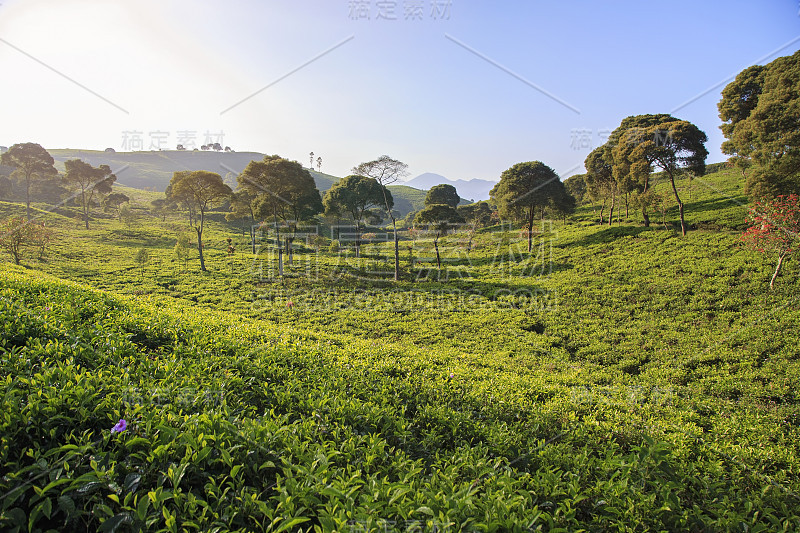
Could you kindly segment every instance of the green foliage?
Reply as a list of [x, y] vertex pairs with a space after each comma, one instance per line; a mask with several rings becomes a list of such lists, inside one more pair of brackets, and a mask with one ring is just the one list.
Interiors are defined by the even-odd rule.
[[150, 259], [149, 252], [147, 248], [140, 248], [136, 253], [134, 257], [134, 261], [140, 268], [142, 277], [144, 277], [144, 269], [146, 265]]
[[34, 250], [38, 252], [38, 258], [42, 260], [46, 248], [53, 238], [53, 231], [43, 223], [27, 222], [21, 217], [12, 216], [0, 221], [0, 247], [10, 254], [15, 264], [19, 265], [27, 250]]
[[30, 190], [32, 180], [43, 179], [56, 175], [57, 171], [54, 166], [54, 159], [41, 145], [34, 143], [19, 143], [10, 147], [7, 151], [0, 154], [0, 163], [17, 169], [12, 175], [20, 176], [25, 182], [26, 219], [31, 220], [31, 212], [30, 208], [31, 198]]
[[431, 205], [442, 204], [447, 205], [455, 209], [457, 207], [461, 200], [455, 187], [449, 184], [440, 184], [432, 187], [428, 192], [425, 199], [425, 203], [426, 207]]
[[183, 206], [190, 212], [189, 220], [197, 235], [200, 266], [202, 272], [206, 270], [204, 257], [202, 237], [205, 226], [206, 213], [215, 205], [231, 197], [232, 191], [228, 185], [224, 184], [219, 174], [206, 171], [184, 171], [175, 173], [170, 183], [167, 194], [167, 200]]
[[[0, 530], [205, 531], [347, 530], [792, 531], [800, 528], [796, 497], [800, 490], [800, 322], [798, 265], [792, 261], [773, 291], [762, 290], [775, 265], [740, 244], [738, 227], [744, 222], [742, 182], [729, 170], [701, 178], [675, 180], [687, 193], [687, 223], [719, 225], [678, 239], [672, 231], [628, 225], [606, 227], [589, 224], [590, 208], [578, 208], [577, 222], [536, 224], [532, 252], [518, 226], [494, 225], [476, 231], [468, 254], [469, 227], [439, 238], [442, 268], [431, 276], [432, 235], [422, 233], [404, 241], [415, 261], [390, 285], [392, 242], [371, 244], [369, 258], [297, 246], [294, 263], [277, 278], [274, 242], [260, 241], [257, 255], [234, 254], [230, 270], [178, 274], [176, 269], [150, 269], [147, 278], [129, 266], [137, 249], [146, 248], [152, 262], [179, 264], [172, 251], [178, 219], [145, 218], [138, 228], [125, 228], [113, 219], [98, 220], [91, 232], [74, 230], [74, 222], [57, 214], [47, 215], [61, 235], [41, 269], [66, 280], [8, 264], [0, 268]], [[217, 212], [207, 219], [207, 254], [219, 262], [230, 239], [241, 250], [251, 238]], [[650, 176], [653, 193], [672, 193], [666, 176]], [[23, 213], [24, 207], [0, 202], [2, 216]], [[110, 433], [121, 418], [128, 422], [124, 432]]]
[[722, 151], [732, 156], [731, 160], [738, 165], [744, 175], [747, 170], [747, 193], [752, 197], [759, 198], [774, 197], [779, 194], [800, 193], [800, 117], [800, 50], [791, 56], [781, 57], [764, 66], [752, 66], [739, 73], [736, 78], [724, 88], [718, 107], [722, 131], [727, 140], [722, 145]]
[[89, 212], [92, 204], [92, 200], [95, 193], [102, 195], [111, 194], [113, 184], [116, 180], [116, 176], [112, 173], [110, 167], [106, 165], [102, 165], [96, 168], [89, 164], [79, 159], [65, 161], [65, 165], [66, 171], [63, 177], [64, 182], [75, 189], [79, 190], [84, 221], [85, 225], [85, 229], [89, 230]]

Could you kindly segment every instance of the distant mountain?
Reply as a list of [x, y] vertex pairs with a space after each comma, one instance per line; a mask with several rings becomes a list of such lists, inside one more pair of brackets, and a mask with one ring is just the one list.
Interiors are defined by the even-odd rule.
[[461, 198], [477, 201], [489, 199], [489, 191], [495, 186], [497, 182], [488, 180], [477, 179], [467, 180], [451, 180], [441, 175], [433, 173], [424, 173], [406, 182], [405, 185], [423, 190], [428, 190], [434, 186], [440, 184], [449, 184], [454, 186]]

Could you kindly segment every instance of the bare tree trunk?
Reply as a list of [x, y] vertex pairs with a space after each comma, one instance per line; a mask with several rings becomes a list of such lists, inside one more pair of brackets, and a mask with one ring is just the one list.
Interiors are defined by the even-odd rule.
[[600, 214], [600, 225], [603, 225], [604, 221], [603, 212], [604, 211], [607, 199], [604, 196], [603, 201], [603, 202], [601, 206], [599, 216]]
[[[642, 214], [645, 228], [650, 226], [650, 220], [647, 211], [647, 206], [645, 202], [642, 202]], [[644, 194], [647, 193], [648, 188], [649, 184], [649, 180], [646, 180], [642, 193]]]
[[687, 230], [684, 218], [684, 206], [682, 202], [679, 197], [673, 176], [670, 172], [670, 179], [675, 198], [678, 204], [679, 210], [680, 219], [682, 235], [685, 236], [687, 232]]
[[391, 216], [392, 221], [394, 237], [394, 245], [395, 265], [394, 280], [399, 282], [400, 272], [400, 265], [399, 242], [399, 238], [396, 227], [395, 217]]
[[203, 231], [201, 226], [195, 227], [198, 238], [198, 247], [200, 263], [201, 271], [207, 271], [204, 263], [204, 259], [202, 239], [202, 231]]
[[781, 269], [783, 262], [789, 251], [790, 250], [785, 250], [780, 254], [776, 268], [772, 277], [769, 285], [771, 289], [775, 288], [773, 286], [776, 279]]
[[530, 208], [528, 223], [527, 228], [528, 252], [529, 254], [532, 249], [532, 227], [534, 215], [534, 207]]
[[437, 233], [434, 239], [434, 246], [436, 255], [437, 267], [438, 270], [441, 270], [441, 264], [439, 251], [438, 246], [439, 233], [437, 231]]

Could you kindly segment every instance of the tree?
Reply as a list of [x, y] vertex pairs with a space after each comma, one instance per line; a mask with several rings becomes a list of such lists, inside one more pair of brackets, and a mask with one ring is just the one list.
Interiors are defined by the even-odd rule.
[[564, 185], [567, 192], [575, 198], [577, 205], [581, 205], [585, 202], [585, 198], [587, 194], [587, 185], [585, 180], [586, 174], [576, 174], [564, 180]]
[[[237, 192], [245, 191], [251, 195], [254, 212], [259, 219], [263, 220], [269, 217], [273, 219], [278, 247], [279, 273], [283, 274], [283, 251], [280, 240], [278, 221], [283, 221], [294, 231], [298, 222], [308, 221], [323, 210], [321, 197], [312, 176], [300, 163], [283, 158], [277, 155], [263, 157], [263, 161], [251, 161], [237, 179], [238, 184]], [[291, 237], [286, 237], [287, 252], [290, 253]]]
[[613, 163], [607, 156], [607, 152], [604, 145], [593, 150], [586, 158], [584, 164], [587, 172], [585, 178], [587, 185], [595, 195], [603, 198], [603, 206], [600, 211], [600, 223], [603, 224], [603, 211], [607, 197], [611, 197], [611, 205], [609, 213], [609, 227], [612, 223], [618, 186], [613, 171]]
[[145, 248], [140, 248], [137, 252], [134, 257], [134, 262], [140, 266], [141, 272], [141, 277], [144, 278], [144, 269], [150, 258], [149, 251]]
[[248, 190], [240, 190], [233, 193], [231, 200], [231, 211], [226, 214], [226, 219], [232, 221], [232, 220], [243, 219], [248, 221], [252, 252], [255, 256], [256, 252], [256, 246], [255, 242], [257, 217], [255, 203], [257, 197]]
[[51, 239], [51, 230], [43, 225], [27, 221], [21, 217], [10, 217], [0, 221], [0, 247], [9, 253], [12, 257], [16, 265], [19, 265], [24, 255], [25, 248], [39, 248], [39, 258], [41, 259], [44, 253], [44, 249]]
[[314, 169], [313, 168], [314, 160], [314, 153], [313, 151], [309, 153], [310, 161], [310, 168]]
[[126, 195], [122, 193], [112, 193], [104, 198], [103, 203], [105, 207], [109, 209], [116, 210], [118, 218], [121, 222], [122, 217], [121, 216], [122, 211], [121, 208], [122, 204], [130, 201], [130, 198]]
[[25, 180], [26, 218], [29, 222], [31, 218], [30, 207], [30, 193], [31, 181], [35, 179], [43, 179], [49, 176], [54, 176], [58, 173], [54, 166], [54, 159], [41, 145], [34, 143], [20, 143], [12, 146], [5, 152], [0, 155], [0, 163], [17, 168], [13, 175], [20, 176]]
[[415, 223], [426, 225], [434, 231], [434, 246], [437, 263], [437, 269], [441, 270], [441, 264], [440, 255], [438, 247], [438, 240], [442, 235], [446, 235], [449, 230], [454, 224], [463, 223], [466, 221], [453, 206], [445, 204], [429, 204], [415, 216]]
[[497, 204], [501, 215], [526, 221], [528, 240], [528, 253], [532, 248], [532, 229], [535, 212], [538, 208], [544, 217], [544, 211], [550, 200], [563, 192], [564, 186], [553, 169], [539, 161], [532, 161], [515, 164], [501, 174], [501, 179], [490, 192], [493, 203]]
[[201, 271], [206, 271], [204, 260], [202, 236], [204, 228], [205, 215], [215, 205], [228, 198], [232, 195], [231, 187], [223, 183], [222, 178], [219, 174], [207, 171], [199, 170], [197, 171], [180, 171], [174, 173], [170, 183], [169, 198], [182, 204], [195, 212], [195, 214], [190, 223], [196, 232], [198, 241], [197, 245], [199, 254]]
[[183, 144], [179, 144], [176, 146], [176, 150], [179, 151], [185, 151], [186, 149]]
[[740, 72], [735, 79], [724, 88], [718, 107], [722, 133], [728, 139], [721, 145], [722, 152], [732, 156], [730, 160], [738, 166], [746, 176], [745, 192], [753, 198], [770, 198], [780, 194], [800, 194], [800, 50], [792, 55], [778, 58], [764, 66], [752, 66]]
[[469, 239], [467, 251], [471, 251], [474, 236], [478, 229], [490, 225], [492, 220], [492, 210], [487, 202], [483, 201], [456, 207], [458, 214], [462, 216], [469, 229]]
[[[361, 222], [372, 208], [380, 207], [384, 202], [384, 191], [385, 187], [381, 185], [373, 178], [355, 175], [351, 175], [337, 181], [326, 193], [323, 199], [323, 205], [326, 213], [333, 215], [340, 215], [345, 212], [352, 218], [356, 226], [356, 258], [360, 253], [360, 242]], [[390, 207], [394, 205], [391, 193], [387, 189], [386, 193]]]
[[790, 195], [780, 195], [776, 198], [771, 200], [756, 201], [748, 214], [748, 221], [751, 225], [742, 236], [742, 240], [755, 249], [765, 254], [771, 252], [778, 254], [777, 265], [769, 284], [771, 290], [785, 259], [800, 248], [800, 197], [796, 194]]
[[162, 221], [165, 221], [166, 215], [169, 208], [169, 203], [166, 198], [158, 198], [150, 202], [152, 209], [151, 213], [158, 217], [161, 217]]
[[65, 161], [65, 165], [66, 171], [63, 178], [64, 182], [80, 190], [80, 194], [82, 210], [84, 216], [85, 228], [89, 230], [89, 215], [92, 199], [95, 193], [102, 194], [107, 194], [111, 193], [113, 184], [116, 180], [116, 176], [111, 171], [109, 165], [101, 165], [96, 168], [89, 164], [79, 159]]
[[399, 240], [395, 215], [392, 210], [393, 204], [387, 186], [395, 182], [407, 174], [407, 165], [386, 155], [382, 155], [378, 159], [362, 163], [352, 169], [353, 174], [365, 176], [375, 179], [382, 187], [384, 199], [384, 208], [392, 223], [394, 238], [394, 251], [395, 259], [394, 280], [399, 281], [400, 273]]
[[654, 168], [662, 170], [669, 178], [679, 210], [682, 234], [686, 236], [687, 228], [684, 217], [684, 206], [679, 196], [675, 182], [676, 177], [686, 172], [701, 176], [705, 170], [705, 160], [708, 154], [705, 145], [707, 138], [705, 133], [692, 123], [666, 115], [659, 121], [646, 127], [632, 127], [627, 130], [614, 150], [615, 161], [624, 161], [632, 180], [645, 183], [644, 191]]
[[0, 199], [10, 199], [13, 189], [13, 185], [11, 181], [8, 177], [4, 176], [0, 176]]
[[184, 270], [186, 269], [189, 258], [190, 260], [191, 241], [189, 237], [186, 233], [182, 232], [178, 233], [176, 243], [173, 249], [173, 252], [177, 260], [183, 262], [184, 266]]
[[461, 200], [454, 186], [447, 184], [440, 184], [432, 187], [428, 192], [424, 201], [425, 205], [443, 204], [448, 205], [453, 208], [457, 207]]
[[[651, 115], [643, 115], [629, 116], [623, 119], [618, 127], [611, 133], [607, 142], [603, 145], [604, 151], [603, 159], [612, 164], [612, 171], [618, 187], [627, 194], [631, 192], [647, 193], [649, 189], [649, 183], [650, 173], [641, 171], [637, 168], [632, 169], [632, 163], [626, 159], [627, 154], [625, 150], [638, 143], [642, 138], [642, 130], [668, 120], [676, 120], [668, 114], [653, 114]], [[644, 226], [649, 227], [650, 221], [647, 209], [648, 203], [641, 203]], [[598, 191], [589, 188], [590, 195], [597, 195]]]
[[317, 171], [319, 172], [321, 169], [322, 160], [321, 156], [318, 156], [316, 161], [317, 163]]

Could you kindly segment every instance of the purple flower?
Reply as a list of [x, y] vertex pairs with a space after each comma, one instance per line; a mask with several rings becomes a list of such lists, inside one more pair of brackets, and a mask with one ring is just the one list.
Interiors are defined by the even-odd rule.
[[454, 373], [450, 373], [449, 378], [451, 378], [451, 379], [455, 377]]
[[126, 420], [122, 419], [120, 419], [118, 423], [111, 429], [111, 433], [113, 434], [115, 433], [119, 433], [126, 430], [127, 428], [127, 424]]

